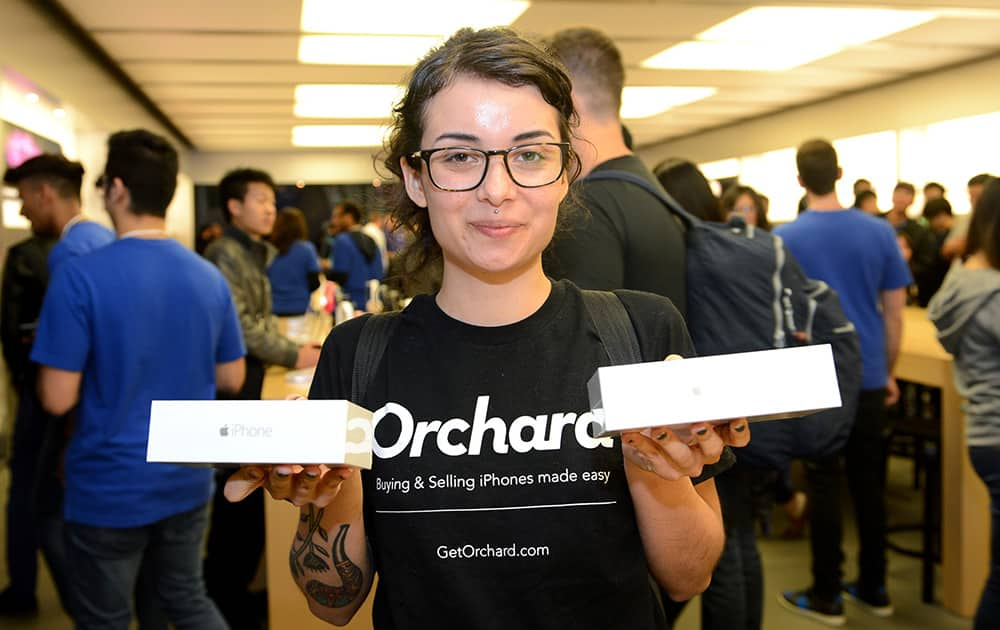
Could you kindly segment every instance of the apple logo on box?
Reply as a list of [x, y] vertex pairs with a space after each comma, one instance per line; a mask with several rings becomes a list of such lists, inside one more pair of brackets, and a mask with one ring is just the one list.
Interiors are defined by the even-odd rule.
[[228, 436], [229, 432], [229, 429], [228, 425], [222, 425], [224, 426], [220, 427], [219, 432], [220, 436], [224, 437]]

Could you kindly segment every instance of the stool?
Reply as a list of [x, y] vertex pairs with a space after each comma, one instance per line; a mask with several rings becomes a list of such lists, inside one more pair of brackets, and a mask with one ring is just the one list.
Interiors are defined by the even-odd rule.
[[[921, 472], [924, 478], [922, 523], [899, 524], [887, 527], [887, 547], [898, 553], [922, 559], [922, 600], [926, 603], [933, 603], [934, 579], [934, 567], [936, 562], [940, 562], [940, 516], [941, 472], [940, 390], [911, 383], [900, 382], [901, 400], [895, 412], [890, 415], [890, 452], [911, 456], [914, 461], [914, 486], [919, 487]], [[920, 549], [905, 548], [892, 542], [888, 535], [895, 532], [919, 530], [922, 540]]]

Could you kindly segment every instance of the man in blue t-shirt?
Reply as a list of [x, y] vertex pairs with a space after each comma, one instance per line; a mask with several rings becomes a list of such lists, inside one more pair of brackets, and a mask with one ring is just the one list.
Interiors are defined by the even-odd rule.
[[[61, 503], [62, 499], [61, 481], [56, 477], [55, 459], [62, 451], [61, 439], [67, 419], [52, 417], [43, 411], [37, 399], [36, 388], [37, 366], [27, 362], [20, 384], [11, 460], [11, 481], [7, 512], [7, 554], [10, 582], [0, 597], [0, 616], [36, 611], [37, 551], [41, 548], [65, 609], [71, 606], [62, 533]], [[81, 189], [84, 170], [81, 164], [58, 154], [40, 154], [5, 172], [3, 181], [16, 187], [21, 201], [21, 214], [29, 220], [34, 234], [59, 239], [46, 247], [45, 269], [39, 273], [40, 288], [43, 292], [52, 271], [63, 261], [104, 246], [115, 239], [113, 232], [104, 226], [83, 219], [81, 212]], [[38, 310], [30, 321], [21, 324], [31, 326], [19, 332], [25, 347], [25, 361], [30, 352]], [[18, 299], [5, 294], [3, 298]]]
[[85, 218], [81, 213], [81, 187], [84, 170], [81, 164], [68, 160], [59, 154], [41, 154], [22, 163], [19, 167], [7, 171], [3, 180], [17, 187], [22, 204], [21, 214], [30, 220], [35, 232], [59, 234], [59, 241], [49, 253], [48, 264], [50, 275], [64, 260], [87, 253], [112, 242], [115, 238], [114, 232], [106, 227]]
[[205, 592], [201, 571], [201, 549], [207, 523], [207, 506], [212, 490], [212, 470], [145, 462], [151, 400], [164, 399], [213, 399], [217, 388], [234, 392], [243, 384], [245, 351], [228, 287], [217, 269], [165, 235], [165, 212], [176, 188], [178, 154], [164, 139], [143, 129], [111, 135], [103, 191], [104, 202], [120, 238], [113, 244], [65, 262], [56, 269], [45, 298], [31, 359], [40, 364], [39, 397], [47, 412], [60, 415], [80, 403], [66, 453], [64, 519], [77, 627], [125, 627], [130, 623], [132, 594], [140, 565], [151, 562], [162, 606], [172, 624], [201, 628], [226, 628], [225, 622]]
[[383, 276], [382, 258], [376, 243], [371, 237], [363, 232], [360, 224], [361, 216], [360, 209], [354, 203], [347, 201], [336, 205], [331, 221], [337, 232], [332, 241], [330, 255], [331, 276], [338, 279], [348, 299], [352, 302], [356, 309], [367, 310], [369, 295], [367, 284], [369, 280], [381, 280]]
[[[858, 331], [863, 361], [863, 378], [854, 427], [843, 452], [821, 460], [807, 462], [814, 586], [804, 591], [784, 593], [779, 599], [786, 608], [837, 626], [844, 622], [842, 595], [875, 615], [889, 616], [893, 611], [885, 586], [886, 572], [885, 529], [886, 407], [898, 399], [899, 391], [892, 373], [901, 340], [905, 287], [913, 282], [890, 225], [865, 213], [843, 208], [836, 197], [835, 184], [842, 174], [833, 145], [823, 140], [810, 140], [799, 147], [796, 157], [800, 184], [805, 188], [809, 209], [792, 222], [775, 230], [809, 276], [823, 280], [838, 292], [845, 312]], [[845, 473], [840, 457], [846, 461], [846, 475], [855, 506], [859, 543], [859, 573], [856, 581], [842, 585], [842, 542], [840, 488]]]

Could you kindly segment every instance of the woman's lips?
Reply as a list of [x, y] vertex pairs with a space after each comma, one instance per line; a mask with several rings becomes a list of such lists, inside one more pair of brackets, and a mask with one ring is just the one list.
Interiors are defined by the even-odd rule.
[[477, 221], [470, 224], [477, 231], [487, 236], [494, 238], [502, 238], [511, 235], [521, 227], [521, 224], [513, 223], [506, 221]]

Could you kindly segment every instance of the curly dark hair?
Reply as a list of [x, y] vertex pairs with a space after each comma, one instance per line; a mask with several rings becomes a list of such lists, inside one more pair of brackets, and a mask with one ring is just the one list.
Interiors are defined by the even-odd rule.
[[[429, 52], [416, 66], [410, 75], [404, 98], [393, 108], [393, 124], [381, 157], [382, 166], [403, 182], [401, 159], [406, 159], [409, 166], [418, 171], [423, 168], [421, 160], [409, 157], [419, 149], [424, 130], [426, 105], [433, 97], [460, 77], [471, 77], [495, 81], [513, 87], [532, 86], [537, 88], [545, 101], [556, 109], [559, 115], [560, 140], [569, 142], [578, 118], [571, 98], [572, 86], [564, 67], [547, 49], [507, 28], [488, 28], [476, 30], [466, 28], [458, 31], [444, 43]], [[397, 264], [406, 285], [410, 276], [419, 276], [435, 269], [443, 259], [441, 249], [433, 234], [427, 209], [418, 206], [407, 196], [404, 185], [392, 186], [394, 197], [392, 216], [396, 224], [412, 234], [409, 246], [400, 254]], [[580, 174], [579, 157], [570, 149], [567, 158], [567, 172], [571, 182]], [[560, 211], [560, 223], [565, 218]]]

